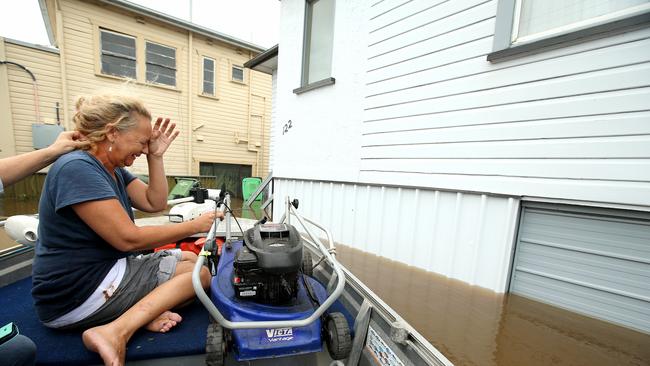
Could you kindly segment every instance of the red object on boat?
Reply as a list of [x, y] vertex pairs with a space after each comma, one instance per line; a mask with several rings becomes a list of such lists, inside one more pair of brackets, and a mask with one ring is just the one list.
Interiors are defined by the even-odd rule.
[[[198, 255], [202, 249], [205, 243], [206, 238], [201, 238], [194, 240], [189, 240], [192, 238], [188, 238], [177, 242], [164, 245], [154, 249], [155, 252], [163, 250], [180, 248], [183, 251], [190, 251]], [[225, 240], [222, 238], [216, 238], [216, 243], [218, 247], [218, 255], [222, 254], [221, 253], [222, 247]]]

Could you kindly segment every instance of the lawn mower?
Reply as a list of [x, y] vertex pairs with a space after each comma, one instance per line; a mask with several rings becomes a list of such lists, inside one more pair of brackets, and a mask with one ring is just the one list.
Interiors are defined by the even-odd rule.
[[[329, 231], [297, 213], [298, 201], [286, 199], [286, 213], [278, 223], [269, 223], [262, 220], [246, 231], [242, 241], [231, 241], [227, 239], [219, 254], [212, 229], [208, 234], [206, 243], [193, 272], [193, 285], [199, 299], [213, 318], [207, 332], [206, 353], [206, 363], [211, 366], [223, 365], [229, 353], [237, 361], [249, 361], [282, 358], [284, 363], [298, 356], [320, 352], [325, 342], [332, 360], [347, 359], [352, 347], [350, 324], [354, 320], [337, 301], [344, 289], [346, 280], [344, 272], [330, 251], [335, 248]], [[317, 244], [322, 256], [336, 271], [327, 287], [311, 276], [313, 268], [311, 253], [303, 247], [303, 239]], [[212, 269], [213, 275], [208, 296], [201, 285], [199, 273], [206, 260]], [[307, 223], [319, 228], [326, 234], [329, 244], [329, 251], [312, 233]], [[305, 230], [309, 239], [303, 238], [299, 232], [291, 223], [291, 217], [295, 217]]]

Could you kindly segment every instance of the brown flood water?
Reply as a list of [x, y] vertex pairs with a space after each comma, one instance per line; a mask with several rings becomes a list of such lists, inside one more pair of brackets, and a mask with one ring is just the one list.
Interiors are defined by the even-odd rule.
[[511, 294], [500, 294], [344, 246], [337, 246], [337, 258], [361, 280], [456, 365], [518, 366], [575, 365], [650, 365], [650, 335], [642, 333], [577, 314]]
[[[577, 365], [593, 366], [606, 365], [650, 365], [650, 335], [641, 333], [544, 304], [511, 294], [500, 294], [354, 249], [339, 244], [337, 248], [339, 260], [456, 365], [516, 366]], [[0, 200], [0, 216], [36, 213], [39, 200]], [[259, 209], [254, 210], [242, 209], [242, 200], [234, 198], [231, 206], [237, 217], [260, 218]], [[0, 250], [16, 244], [0, 229]], [[138, 211], [136, 217], [149, 216]]]

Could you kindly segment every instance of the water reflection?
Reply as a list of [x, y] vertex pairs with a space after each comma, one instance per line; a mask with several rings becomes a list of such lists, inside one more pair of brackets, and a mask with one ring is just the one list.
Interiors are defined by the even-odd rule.
[[344, 246], [337, 246], [338, 259], [456, 365], [490, 365], [507, 366], [532, 365], [650, 365], [650, 335], [641, 333], [609, 323], [590, 318], [511, 294], [500, 294], [412, 267]]

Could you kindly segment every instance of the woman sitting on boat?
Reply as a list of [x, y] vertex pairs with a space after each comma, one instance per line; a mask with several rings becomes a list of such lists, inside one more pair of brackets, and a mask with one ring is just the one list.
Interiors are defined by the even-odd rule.
[[[168, 191], [162, 156], [179, 133], [168, 119], [158, 118], [152, 128], [150, 113], [139, 100], [131, 97], [111, 95], [99, 95], [77, 100], [74, 118], [76, 129], [91, 143], [87, 151], [74, 151], [59, 157], [47, 174], [39, 205], [39, 232], [33, 267], [33, 295], [39, 319], [50, 328], [85, 329], [82, 336], [86, 348], [100, 354], [105, 364], [120, 365], [124, 363], [126, 344], [135, 331], [142, 327], [154, 332], [167, 332], [182, 319], [171, 310], [195, 297], [190, 275], [197, 258], [195, 254], [177, 251], [165, 251], [144, 255], [134, 253], [179, 240], [194, 234], [208, 231], [215, 217], [214, 213], [205, 214], [195, 220], [167, 226], [139, 227], [135, 225], [131, 206], [148, 213], [165, 210]], [[142, 154], [146, 155], [150, 182], [146, 184], [125, 170]], [[205, 289], [209, 285], [210, 272], [204, 267], [200, 277]]]

